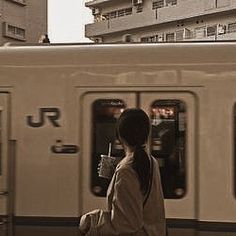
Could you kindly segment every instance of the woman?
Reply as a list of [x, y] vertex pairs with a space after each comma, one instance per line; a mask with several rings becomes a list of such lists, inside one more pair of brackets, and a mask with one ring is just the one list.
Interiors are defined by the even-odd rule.
[[117, 133], [122, 144], [125, 150], [126, 156], [117, 166], [107, 192], [107, 211], [95, 210], [82, 216], [79, 229], [82, 235], [96, 235], [109, 236], [116, 235], [129, 236], [133, 235], [138, 236], [166, 236], [166, 227], [163, 196], [160, 179], [159, 167], [157, 162], [154, 158], [147, 154], [147, 145], [150, 129], [150, 125], [149, 118], [143, 110], [139, 109], [126, 109], [121, 115], [117, 123]]

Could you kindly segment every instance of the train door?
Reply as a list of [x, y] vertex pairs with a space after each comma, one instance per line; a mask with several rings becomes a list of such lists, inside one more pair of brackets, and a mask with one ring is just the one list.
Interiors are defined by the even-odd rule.
[[6, 94], [0, 94], [0, 236], [5, 235], [6, 231], [6, 224], [8, 220], [8, 152], [7, 148], [8, 142], [8, 116], [7, 109], [8, 95]]
[[139, 107], [145, 110], [150, 118], [152, 129], [149, 147], [152, 154], [159, 162], [166, 205], [166, 214], [168, 218], [189, 219], [195, 219], [196, 208], [195, 201], [195, 163], [194, 136], [195, 132], [194, 109], [194, 97], [187, 93], [145, 92], [147, 93], [121, 94], [90, 94], [85, 96], [83, 106], [84, 110], [83, 115], [83, 120], [82, 167], [82, 186], [81, 190], [82, 198], [82, 209], [83, 213], [93, 209], [105, 207], [105, 201], [106, 191], [109, 184], [109, 180], [98, 177], [97, 170], [101, 154], [107, 154], [109, 143], [112, 143], [112, 154], [118, 161], [125, 155], [121, 145], [117, 139], [115, 133], [115, 128], [116, 120], [124, 109], [128, 107]]
[[159, 162], [166, 207], [166, 218], [191, 219], [196, 219], [196, 174], [195, 170], [196, 166], [195, 151], [195, 107], [194, 96], [188, 93], [169, 93], [162, 92], [158, 93], [140, 93], [140, 105], [149, 115], [152, 127], [150, 150], [152, 154]]
[[81, 167], [82, 177], [82, 187], [80, 193], [82, 209], [82, 213], [98, 208], [105, 208], [105, 203], [104, 198], [106, 195], [106, 191], [109, 184], [109, 180], [103, 178], [99, 178], [97, 172], [101, 154], [107, 154], [108, 152], [109, 143], [112, 143], [112, 155], [118, 158], [123, 155], [123, 149], [116, 138], [115, 127], [117, 119], [123, 110], [128, 107], [135, 107], [137, 99], [135, 93], [92, 93], [84, 96], [83, 108], [82, 147], [81, 151], [82, 159]]

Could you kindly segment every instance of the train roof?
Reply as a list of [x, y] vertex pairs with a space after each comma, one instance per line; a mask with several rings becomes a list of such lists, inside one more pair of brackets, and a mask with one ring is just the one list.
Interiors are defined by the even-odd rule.
[[4, 46], [0, 47], [0, 66], [60, 66], [82, 66], [121, 65], [154, 65], [158, 64], [163, 65], [173, 65], [210, 64], [236, 64], [236, 42], [198, 42], [168, 43], [142, 44], [144, 43], [132, 44], [60, 44], [48, 45], [26, 46]]

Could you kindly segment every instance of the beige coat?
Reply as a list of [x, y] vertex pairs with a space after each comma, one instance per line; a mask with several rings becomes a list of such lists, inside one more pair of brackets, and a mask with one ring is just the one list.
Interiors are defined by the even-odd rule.
[[127, 236], [133, 235], [138, 236], [166, 236], [166, 226], [163, 195], [160, 180], [160, 176], [158, 163], [153, 157], [153, 174], [152, 187], [147, 202], [143, 208], [143, 204], [145, 197], [141, 192], [138, 177], [132, 166], [132, 156], [127, 156], [119, 163], [109, 186], [107, 193], [107, 211], [99, 210], [95, 210], [82, 216], [80, 224], [80, 230], [82, 231], [88, 229], [87, 236], [95, 236], [99, 235], [106, 236], [118, 235]]

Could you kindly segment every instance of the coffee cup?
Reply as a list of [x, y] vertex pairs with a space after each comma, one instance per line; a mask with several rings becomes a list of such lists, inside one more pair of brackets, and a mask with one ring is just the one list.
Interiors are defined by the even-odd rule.
[[99, 177], [105, 178], [107, 179], [111, 179], [114, 173], [116, 166], [116, 158], [114, 157], [112, 157], [108, 155], [101, 155], [101, 159], [99, 164], [98, 173]]

